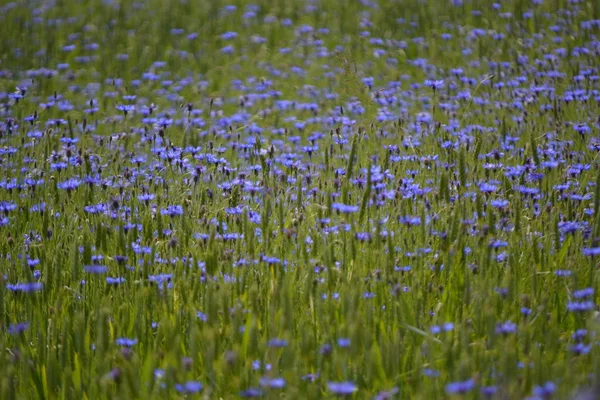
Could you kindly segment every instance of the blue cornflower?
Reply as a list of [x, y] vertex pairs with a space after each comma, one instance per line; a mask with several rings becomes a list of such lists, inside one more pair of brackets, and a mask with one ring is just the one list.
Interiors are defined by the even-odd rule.
[[424, 83], [424, 85], [431, 88], [435, 91], [440, 89], [444, 87], [444, 81], [442, 80], [425, 80]]
[[578, 343], [570, 346], [570, 350], [576, 355], [583, 355], [587, 354], [591, 351], [592, 347], [591, 345], [586, 345], [583, 343]]
[[171, 205], [166, 208], [161, 209], [161, 214], [171, 216], [169, 217], [179, 216], [183, 215], [183, 207], [180, 205]]
[[74, 177], [75, 178], [70, 178], [65, 181], [61, 182], [60, 181], [57, 185], [58, 189], [70, 191], [74, 190], [80, 186], [82, 181], [78, 178]]
[[268, 341], [267, 344], [268, 347], [276, 348], [280, 348], [285, 347], [288, 345], [288, 341], [287, 340], [275, 338]]
[[15, 210], [17, 206], [14, 202], [6, 201], [0, 201], [0, 212], [7, 214], [11, 211]]
[[252, 398], [261, 397], [263, 394], [262, 390], [261, 390], [257, 388], [249, 388], [245, 390], [244, 390], [239, 393], [240, 397], [247, 398]]
[[540, 386], [535, 386], [533, 392], [534, 395], [543, 398], [548, 398], [555, 392], [557, 388], [555, 383], [549, 381]]
[[201, 321], [206, 322], [208, 320], [208, 316], [205, 314], [199, 311], [197, 312], [197, 316]]
[[116, 106], [117, 110], [121, 111], [126, 115], [130, 112], [136, 111], [135, 110], [135, 106], [133, 105], [120, 104]]
[[584, 339], [587, 335], [588, 333], [587, 329], [578, 329], [571, 335], [572, 339], [576, 341], [580, 341]]
[[83, 268], [85, 272], [93, 274], [102, 274], [107, 272], [108, 271], [108, 267], [101, 265], [87, 265]]
[[236, 32], [226, 32], [222, 34], [221, 35], [221, 39], [226, 40], [228, 40], [236, 38], [238, 35], [238, 33]]
[[595, 304], [591, 301], [584, 301], [580, 302], [568, 302], [567, 307], [568, 311], [577, 312], [584, 312], [593, 310], [595, 308]]
[[22, 333], [29, 328], [29, 322], [23, 322], [21, 323], [11, 324], [8, 328], [8, 333], [12, 335], [18, 335]]
[[399, 389], [397, 387], [393, 387], [392, 389], [385, 391], [379, 392], [374, 398], [374, 400], [384, 400], [391, 399], [395, 398], [398, 393], [399, 393]]
[[509, 206], [509, 201], [504, 199], [493, 199], [495, 200], [491, 200], [490, 203], [491, 206], [496, 208], [503, 209]]
[[337, 211], [341, 213], [355, 213], [359, 211], [359, 206], [348, 205], [340, 203], [333, 203], [332, 205], [332, 209]]
[[204, 385], [199, 382], [195, 381], [188, 381], [183, 384], [177, 384], [176, 383], [175, 388], [178, 392], [183, 393], [189, 394], [190, 393], [198, 393], [202, 391], [203, 390], [203, 386]]
[[155, 196], [154, 194], [150, 193], [145, 193], [138, 195], [138, 199], [143, 202], [147, 203], [150, 201], [154, 200]]
[[495, 249], [496, 249], [509, 246], [508, 245], [508, 242], [500, 240], [495, 240], [491, 242], [490, 241], [489, 247]]
[[454, 394], [464, 394], [472, 390], [475, 386], [475, 381], [472, 379], [468, 379], [470, 380], [462, 381], [452, 382], [446, 385], [445, 389], [447, 393], [451, 395]]
[[260, 378], [259, 384], [264, 387], [281, 389], [285, 387], [286, 383], [284, 379], [282, 378], [275, 378], [264, 377]]
[[117, 345], [127, 347], [131, 347], [138, 343], [138, 339], [134, 339], [122, 337], [121, 338], [117, 338], [115, 342]]
[[6, 287], [9, 290], [15, 292], [21, 292], [25, 293], [30, 292], [36, 292], [42, 290], [43, 286], [44, 285], [40, 282], [27, 282], [25, 283], [7, 284]]
[[577, 299], [583, 299], [591, 297], [594, 295], [594, 289], [590, 287], [591, 288], [587, 288], [575, 291], [574, 293], [573, 291], [573, 297]]
[[495, 330], [497, 334], [502, 334], [506, 335], [508, 334], [515, 333], [517, 329], [517, 325], [511, 321], [507, 321], [505, 322], [497, 325]]
[[487, 183], [482, 183], [479, 187], [480, 191], [483, 193], [492, 193], [496, 191], [498, 187], [495, 185]]
[[498, 390], [497, 386], [485, 386], [487, 387], [482, 387], [480, 391], [482, 395], [487, 396], [485, 397], [490, 397], [494, 396], [497, 392]]
[[358, 390], [357, 385], [351, 382], [348, 381], [344, 382], [328, 382], [327, 386], [329, 391], [335, 395], [348, 396], [352, 394]]
[[595, 247], [591, 248], [584, 248], [583, 247], [582, 252], [584, 256], [596, 256], [600, 255], [600, 247]]

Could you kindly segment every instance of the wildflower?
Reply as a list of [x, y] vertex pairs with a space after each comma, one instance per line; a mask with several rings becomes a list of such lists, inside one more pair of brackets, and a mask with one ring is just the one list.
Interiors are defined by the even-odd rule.
[[494, 396], [497, 392], [498, 390], [497, 386], [485, 386], [487, 387], [482, 387], [480, 391], [482, 395], [487, 396], [485, 397], [490, 397]]
[[577, 312], [584, 312], [593, 310], [595, 308], [595, 304], [591, 301], [584, 301], [580, 302], [568, 302], [567, 307], [568, 311]]
[[285, 387], [286, 383], [284, 379], [282, 378], [274, 378], [262, 377], [259, 382], [260, 385], [264, 387], [281, 389]]
[[438, 377], [440, 376], [440, 372], [439, 371], [428, 368], [424, 368], [426, 369], [423, 369], [422, 373], [424, 376], [433, 377]]
[[178, 392], [187, 394], [194, 393], [198, 393], [202, 391], [203, 389], [203, 384], [199, 382], [195, 381], [188, 381], [183, 384], [177, 384], [176, 383], [175, 388]]
[[600, 247], [594, 247], [592, 248], [584, 248], [583, 247], [582, 252], [584, 256], [590, 256], [594, 257], [600, 255]]
[[332, 209], [345, 214], [355, 213], [359, 211], [359, 206], [345, 205], [347, 204], [337, 203], [333, 203], [332, 205]]
[[205, 314], [199, 311], [197, 312], [197, 316], [201, 321], [206, 322], [208, 320], [208, 316]]
[[432, 88], [434, 92], [444, 87], [444, 81], [442, 80], [425, 80], [424, 83], [425, 86]]
[[591, 351], [592, 347], [591, 345], [586, 345], [582, 343], [578, 343], [570, 346], [570, 350], [576, 355], [583, 355], [587, 354]]
[[556, 384], [551, 381], [549, 381], [540, 386], [535, 386], [533, 390], [533, 394], [542, 398], [549, 398], [556, 390], [557, 389]]
[[319, 374], [310, 373], [303, 376], [302, 375], [302, 380], [310, 382], [314, 382], [319, 376]]
[[117, 339], [116, 340], [115, 342], [118, 346], [131, 347], [138, 343], [138, 341], [137, 339], [133, 339], [122, 337]]
[[452, 382], [446, 385], [445, 389], [447, 394], [451, 395], [454, 394], [464, 394], [472, 390], [475, 386], [475, 381], [472, 379], [468, 379], [470, 380], [462, 381]]
[[21, 293], [36, 292], [42, 290], [43, 286], [44, 285], [40, 282], [27, 282], [25, 283], [7, 284], [6, 287], [9, 290], [15, 292], [23, 292]]
[[101, 265], [87, 265], [85, 266], [84, 267], [84, 271], [91, 274], [102, 274], [107, 272], [108, 271], [108, 267]]
[[327, 386], [329, 391], [335, 395], [348, 396], [352, 394], [358, 390], [356, 384], [346, 381], [348, 382], [328, 382]]
[[276, 348], [280, 348], [287, 347], [288, 343], [288, 341], [283, 339], [279, 339], [275, 338], [277, 339], [272, 339], [267, 342], [267, 346], [269, 347]]
[[70, 178], [65, 181], [61, 182], [58, 183], [57, 186], [59, 189], [68, 191], [69, 192], [74, 190], [80, 186], [82, 181], [78, 178]]
[[588, 333], [586, 329], [578, 329], [571, 335], [572, 339], [579, 342], [580, 341], [584, 339], [587, 335]]
[[377, 394], [374, 398], [374, 400], [385, 400], [395, 398], [395, 396], [399, 393], [399, 389], [397, 387], [393, 387], [392, 389], [386, 391], [382, 391]]
[[574, 293], [573, 291], [573, 297], [576, 299], [583, 299], [591, 297], [594, 295], [594, 289], [590, 287], [591, 288], [587, 288], [575, 291]]
[[183, 207], [180, 205], [171, 205], [166, 208], [161, 209], [161, 214], [171, 216], [169, 217], [179, 216], [183, 215]]
[[9, 325], [8, 329], [8, 333], [15, 336], [20, 334], [22, 333], [29, 328], [29, 323], [27, 322], [21, 322], [23, 323], [18, 323]]
[[4, 214], [8, 215], [9, 212], [16, 209], [17, 205], [13, 202], [7, 201], [0, 201], [0, 213], [4, 213]]
[[497, 334], [501, 334], [505, 335], [513, 333], [515, 333], [517, 329], [517, 325], [514, 323], [510, 321], [505, 322], [497, 325], [495, 330]]
[[240, 397], [247, 398], [252, 398], [261, 397], [263, 394], [262, 390], [261, 390], [257, 388], [249, 388], [245, 390], [244, 390], [239, 393]]
[[135, 110], [135, 106], [133, 105], [127, 105], [121, 104], [116, 106], [117, 110], [118, 110], [124, 113], [124, 115], [126, 115], [130, 112], [136, 111]]

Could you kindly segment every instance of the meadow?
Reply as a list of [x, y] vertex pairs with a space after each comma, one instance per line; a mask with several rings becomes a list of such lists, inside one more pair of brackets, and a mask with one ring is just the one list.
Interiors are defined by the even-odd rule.
[[599, 311], [600, 213], [600, 2], [580, 0], [432, 1], [261, 0], [29, 1], [0, 2], [0, 399], [216, 399], [245, 398], [326, 399], [338, 397], [358, 399], [562, 399], [600, 383]]

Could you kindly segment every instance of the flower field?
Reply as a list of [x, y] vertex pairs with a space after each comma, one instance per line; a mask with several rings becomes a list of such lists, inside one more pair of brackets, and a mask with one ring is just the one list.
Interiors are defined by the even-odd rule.
[[141, 1], [93, 0], [18, 1], [0, 3], [0, 366], [0, 399], [221, 399], [240, 398], [293, 399], [551, 399], [600, 397], [600, 312], [600, 2], [580, 0], [430, 1], [321, 0]]

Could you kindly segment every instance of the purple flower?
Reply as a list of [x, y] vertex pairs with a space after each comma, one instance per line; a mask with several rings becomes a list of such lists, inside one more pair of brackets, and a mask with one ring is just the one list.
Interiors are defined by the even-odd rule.
[[591, 345], [586, 345], [583, 343], [578, 343], [570, 346], [570, 350], [576, 355], [583, 355], [587, 354], [591, 351], [592, 347]]
[[288, 343], [288, 341], [283, 339], [279, 339], [275, 338], [268, 341], [267, 344], [268, 347], [276, 348], [280, 348], [287, 347]]
[[198, 393], [202, 391], [203, 390], [203, 386], [204, 385], [199, 382], [195, 381], [188, 381], [183, 384], [177, 384], [176, 383], [175, 388], [178, 392], [187, 394], [192, 393]]
[[494, 240], [496, 241], [492, 241], [489, 245], [490, 248], [496, 249], [509, 246], [508, 245], [508, 242], [500, 240]]
[[572, 339], [576, 341], [580, 341], [584, 339], [587, 335], [588, 333], [586, 329], [578, 329], [571, 335]]
[[197, 312], [197, 316], [201, 321], [206, 322], [208, 319], [207, 315], [199, 311]]
[[302, 380], [310, 382], [314, 382], [319, 376], [319, 374], [310, 373], [303, 376], [302, 375]]
[[481, 394], [487, 397], [490, 397], [496, 394], [498, 390], [499, 389], [495, 386], [487, 386], [481, 388]]
[[16, 209], [17, 205], [13, 202], [5, 201], [0, 201], [0, 212], [7, 214], [11, 211]]
[[155, 195], [151, 193], [145, 193], [138, 195], [138, 199], [143, 202], [147, 203], [155, 198]]
[[284, 379], [282, 378], [276, 378], [262, 377], [259, 382], [260, 385], [264, 387], [280, 389], [285, 387], [286, 383]]
[[592, 256], [594, 257], [600, 255], [600, 247], [594, 247], [592, 248], [583, 248], [582, 251], [583, 255], [586, 256]]
[[359, 211], [359, 206], [348, 205], [340, 203], [333, 203], [332, 205], [332, 209], [344, 214], [355, 213]]
[[22, 333], [29, 328], [29, 322], [23, 322], [21, 323], [11, 324], [8, 328], [8, 333], [12, 335], [18, 335]]
[[591, 288], [587, 288], [575, 291], [574, 293], [573, 291], [573, 297], [576, 299], [583, 299], [591, 297], [594, 295], [594, 289], [590, 287]]
[[133, 105], [126, 105], [120, 104], [116, 106], [117, 110], [121, 111], [122, 112], [126, 115], [130, 112], [136, 111], [135, 110], [135, 106]]
[[487, 183], [482, 183], [479, 187], [480, 191], [483, 193], [492, 193], [496, 191], [498, 187], [495, 185]]
[[424, 83], [424, 85], [431, 88], [435, 91], [440, 89], [444, 87], [444, 81], [442, 80], [425, 80]]
[[226, 40], [228, 40], [236, 38], [238, 35], [238, 33], [236, 32], [226, 32], [222, 34], [221, 35], [221, 39]]
[[327, 385], [329, 391], [336, 395], [347, 396], [352, 394], [358, 390], [357, 386], [351, 382], [348, 381], [344, 382], [329, 382]]
[[503, 209], [509, 206], [509, 201], [504, 199], [493, 199], [495, 200], [491, 200], [490, 203], [491, 206], [496, 208]]
[[81, 180], [78, 178], [71, 178], [57, 184], [57, 187], [62, 190], [72, 191], [79, 187], [81, 184]]
[[107, 272], [108, 271], [108, 267], [101, 265], [87, 265], [83, 268], [85, 272], [93, 274], [102, 274]]
[[21, 292], [25, 293], [32, 292], [36, 292], [42, 290], [43, 286], [44, 285], [40, 282], [27, 282], [25, 283], [7, 284], [6, 287], [9, 290], [15, 292]]
[[393, 388], [387, 391], [383, 391], [378, 393], [374, 398], [374, 400], [385, 400], [395, 398], [395, 396], [399, 393], [399, 389], [396, 387]]
[[567, 307], [568, 311], [577, 312], [584, 312], [593, 310], [595, 308], [595, 304], [591, 301], [584, 301], [580, 302], [568, 302]]
[[505, 335], [515, 333], [517, 330], [517, 325], [511, 321], [506, 321], [506, 322], [499, 324], [497, 324], [495, 332], [498, 334], [502, 334]]
[[451, 395], [454, 394], [464, 394], [472, 390], [475, 386], [475, 381], [472, 379], [468, 379], [470, 380], [462, 381], [452, 382], [446, 385], [445, 389], [447, 394]]
[[169, 217], [179, 216], [183, 215], [183, 207], [180, 205], [171, 205], [166, 208], [161, 209], [161, 214], [171, 216]]
[[134, 338], [134, 339], [127, 338], [123, 337], [119, 338], [117, 338], [115, 342], [117, 345], [127, 347], [131, 347], [138, 343], [138, 340]]
[[247, 398], [254, 398], [261, 397], [263, 394], [262, 390], [261, 390], [257, 388], [249, 388], [239, 393], [240, 397]]
[[543, 398], [549, 398], [556, 390], [557, 389], [556, 384], [550, 381], [547, 382], [540, 386], [535, 386], [533, 392], [534, 395]]

